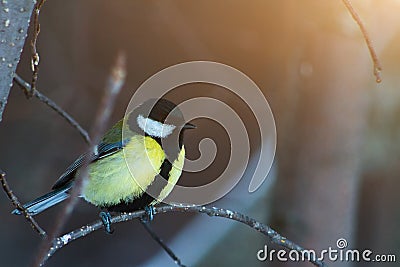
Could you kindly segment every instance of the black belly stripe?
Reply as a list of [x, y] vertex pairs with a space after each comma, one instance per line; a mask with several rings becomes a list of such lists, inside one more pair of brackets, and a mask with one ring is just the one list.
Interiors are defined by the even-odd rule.
[[[165, 144], [169, 145], [167, 144], [170, 142], [165, 141], [165, 143], [163, 144], [163, 143], [162, 139], [158, 137], [154, 137], [147, 134], [145, 134], [145, 136], [149, 136], [153, 139], [159, 144], [166, 154], [168, 159], [171, 161], [169, 162], [174, 162], [178, 157], [183, 145], [183, 131], [181, 131], [179, 135], [178, 146], [170, 147], [165, 147], [164, 145]], [[168, 140], [170, 138], [175, 138], [172, 136], [163, 140]], [[165, 179], [167, 179], [166, 176]]]
[[168, 159], [165, 159], [162, 164], [160, 168], [160, 174], [164, 179], [168, 181], [169, 179], [169, 174], [172, 168], [172, 165]]
[[[129, 212], [142, 209], [149, 205], [154, 199], [153, 197], [145, 192], [143, 195], [129, 203], [123, 202], [113, 206], [107, 207], [103, 207], [110, 211], [121, 212]], [[160, 174], [162, 178], [158, 176], [156, 179], [157, 182], [153, 182], [147, 189], [146, 191], [150, 192], [154, 196], [158, 197], [163, 188], [168, 184], [169, 174], [172, 168], [172, 164], [166, 159], [165, 159], [162, 164], [160, 168]]]

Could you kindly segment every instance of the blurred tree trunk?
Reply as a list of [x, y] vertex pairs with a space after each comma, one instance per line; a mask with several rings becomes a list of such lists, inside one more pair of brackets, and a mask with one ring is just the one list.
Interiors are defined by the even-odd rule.
[[[289, 238], [308, 248], [319, 250], [330, 248], [336, 249], [336, 239], [345, 238], [350, 247], [355, 247], [353, 231], [356, 219], [360, 180], [361, 151], [366, 125], [368, 92], [374, 78], [372, 74], [373, 65], [358, 28], [340, 1], [325, 2], [321, 3], [314, 1], [292, 1], [283, 3], [283, 12], [290, 23], [285, 26], [295, 33], [287, 38], [287, 75], [284, 79], [286, 83], [277, 116], [278, 136], [278, 176], [273, 204], [272, 225]], [[378, 50], [390, 39], [386, 32], [373, 32], [372, 37], [379, 40]], [[286, 262], [281, 266], [309, 266], [309, 263], [294, 263]], [[374, 9], [377, 18], [383, 9]], [[340, 262], [340, 266], [350, 266], [351, 263]]]
[[35, 2], [31, 0], [24, 0], [22, 1], [3, 1], [0, 5], [1, 9], [0, 10], [0, 121], [2, 120], [2, 116], [8, 97], [17, 65], [18, 64], [27, 33], [29, 22]]

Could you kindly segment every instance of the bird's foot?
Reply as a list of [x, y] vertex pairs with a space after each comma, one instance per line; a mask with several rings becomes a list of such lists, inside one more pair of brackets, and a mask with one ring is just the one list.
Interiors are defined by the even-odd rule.
[[111, 214], [107, 211], [108, 212], [102, 211], [99, 215], [101, 219], [104, 226], [105, 230], [108, 234], [112, 234], [114, 231], [111, 227]]
[[142, 221], [146, 223], [151, 222], [154, 218], [155, 211], [153, 206], [146, 206], [144, 209], [146, 213], [141, 217]]

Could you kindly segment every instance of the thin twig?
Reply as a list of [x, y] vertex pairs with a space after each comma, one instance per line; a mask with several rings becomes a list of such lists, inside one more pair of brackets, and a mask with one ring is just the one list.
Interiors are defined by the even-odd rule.
[[41, 237], [45, 237], [46, 233], [26, 210], [12, 191], [9, 186], [6, 179], [6, 173], [0, 169], [0, 181], [3, 189], [7, 195], [13, 205], [20, 211], [21, 211], [24, 216], [31, 226]]
[[26, 94], [27, 98], [31, 98], [36, 89], [36, 83], [38, 78], [39, 64], [40, 59], [39, 54], [37, 50], [37, 41], [40, 31], [39, 17], [40, 11], [42, 7], [46, 0], [39, 0], [36, 5], [33, 13], [33, 37], [30, 44], [31, 50], [31, 64], [32, 74], [31, 87], [31, 91]]
[[[88, 151], [87, 155], [96, 150], [97, 145], [100, 141], [114, 105], [116, 97], [118, 94], [124, 82], [126, 74], [126, 59], [125, 54], [121, 53], [117, 56], [117, 60], [111, 71], [98, 113], [97, 113], [92, 133], [92, 141]], [[64, 208], [60, 213], [52, 231], [48, 233], [48, 237], [44, 241], [32, 266], [41, 266], [47, 257], [47, 252], [51, 246], [53, 239], [58, 235], [65, 223], [69, 218], [76, 204], [83, 185], [88, 177], [88, 167], [90, 158], [86, 157], [77, 177], [75, 178], [74, 185], [70, 193], [70, 197], [66, 201]]]
[[34, 96], [42, 102], [51, 108], [55, 111], [61, 116], [72, 126], [78, 131], [83, 138], [87, 144], [90, 144], [90, 138], [88, 133], [87, 132], [76, 120], [60, 107], [52, 100], [37, 90], [33, 91], [31, 90], [31, 85], [19, 76], [20, 75], [15, 74], [14, 81], [19, 85], [26, 95], [30, 94], [33, 92], [33, 96]]
[[141, 219], [140, 221], [141, 223], [152, 238], [154, 240], [158, 243], [171, 258], [178, 266], [183, 267], [187, 267], [181, 263], [181, 261], [175, 254], [164, 242], [153, 230], [149, 224], [149, 222]]
[[382, 68], [381, 64], [374, 47], [372, 41], [364, 24], [358, 14], [353, 7], [350, 1], [351, 0], [342, 0], [347, 9], [350, 13], [353, 19], [355, 20], [359, 27], [365, 40], [369, 50], [374, 66], [374, 74], [376, 78], [376, 82], [379, 83], [382, 81], [381, 75], [380, 74], [382, 70]]
[[[271, 242], [287, 249], [301, 252], [305, 250], [305, 249], [284, 237], [270, 227], [251, 218], [241, 213], [225, 209], [201, 206], [171, 206], [167, 205], [163, 206], [154, 207], [154, 215], [158, 214], [172, 212], [184, 212], [201, 213], [213, 216], [221, 217], [240, 222], [267, 236]], [[103, 224], [99, 219], [97, 221], [70, 232], [53, 240], [52, 245], [42, 263], [43, 264], [47, 262], [57, 251], [73, 241], [83, 237], [99, 229], [103, 229]], [[127, 213], [123, 213], [112, 216], [111, 221], [113, 223], [118, 223], [132, 220], [136, 218], [142, 218], [147, 212], [143, 210]], [[327, 266], [324, 262], [314, 258], [308, 260], [316, 266]]]

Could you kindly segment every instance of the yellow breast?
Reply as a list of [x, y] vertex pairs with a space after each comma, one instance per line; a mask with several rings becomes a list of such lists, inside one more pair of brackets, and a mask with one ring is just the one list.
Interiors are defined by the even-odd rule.
[[146, 189], [153, 181], [155, 176], [160, 172], [160, 168], [165, 158], [165, 154], [162, 148], [155, 140], [150, 137], [146, 137], [139, 135], [134, 135], [123, 150], [92, 163], [89, 166], [89, 178], [87, 184], [84, 185], [82, 193], [85, 200], [97, 206], [111, 206], [124, 202], [128, 203], [141, 196]]

